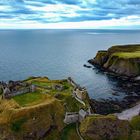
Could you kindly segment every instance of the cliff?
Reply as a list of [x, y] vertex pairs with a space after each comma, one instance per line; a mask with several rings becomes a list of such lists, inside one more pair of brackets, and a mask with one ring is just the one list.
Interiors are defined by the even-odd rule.
[[0, 112], [1, 110], [0, 119], [0, 131], [1, 131], [0, 135], [1, 139], [12, 139], [16, 140], [29, 139], [27, 138], [34, 139], [39, 139], [49, 135], [50, 134], [56, 129], [58, 134], [59, 133], [60, 133], [64, 126], [63, 122], [64, 108], [59, 101], [56, 100], [56, 99], [46, 95], [46, 97], [42, 97], [46, 99], [44, 100], [43, 100], [39, 103], [35, 105], [30, 106], [22, 107], [13, 99], [12, 99], [9, 101], [6, 100], [2, 101], [1, 100], [1, 105]]
[[140, 75], [140, 45], [121, 45], [119, 46], [114, 46], [110, 48], [106, 51], [98, 51], [97, 55], [93, 59], [89, 60], [89, 64], [90, 63], [98, 67], [102, 68], [106, 70], [114, 73], [120, 75], [131, 77], [135, 77]]
[[81, 133], [85, 139], [86, 140], [103, 140], [101, 139], [108, 140], [128, 140], [130, 131], [130, 127], [128, 121], [122, 121], [118, 119], [115, 116], [111, 115], [106, 116], [96, 115], [98, 116], [93, 115], [95, 116], [90, 116], [88, 117], [81, 123], [80, 130]]
[[[67, 137], [66, 134], [69, 133], [77, 135], [75, 126], [71, 127], [69, 125], [68, 129], [65, 125], [63, 119], [64, 121], [65, 112], [74, 112], [79, 111], [79, 108], [84, 108], [84, 106], [75, 99], [72, 95], [73, 87], [67, 80], [68, 79], [60, 80], [50, 80], [46, 77], [31, 77], [23, 81], [13, 81], [12, 88], [17, 89], [17, 87], [22, 86], [20, 85], [25, 85], [25, 87], [30, 84], [35, 86], [35, 91], [18, 95], [13, 96], [10, 98], [2, 98], [2, 95], [0, 95], [0, 139], [3, 140], [7, 139], [14, 140], [24, 140], [28, 139], [33, 140], [37, 140], [41, 139], [41, 140], [45, 139], [50, 140], [59, 140], [63, 138]], [[66, 140], [71, 138], [74, 135], [70, 135]], [[70, 127], [70, 132], [67, 131], [69, 131], [69, 127]]]
[[139, 140], [140, 138], [140, 116], [136, 116], [131, 119], [133, 120], [128, 121], [124, 120], [120, 120], [116, 117], [112, 115], [95, 115], [93, 116], [89, 116], [83, 120], [80, 126], [80, 131], [85, 140], [121, 140]]

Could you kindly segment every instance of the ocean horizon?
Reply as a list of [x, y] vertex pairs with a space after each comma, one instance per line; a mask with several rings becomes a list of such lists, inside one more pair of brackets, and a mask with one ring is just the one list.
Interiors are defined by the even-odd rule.
[[[140, 30], [129, 30], [97, 29], [44, 29], [46, 30], [40, 29], [35, 30], [33, 29], [21, 29], [23, 30], [18, 29], [8, 30], [0, 29], [0, 81], [18, 80], [22, 80], [27, 78], [31, 76], [47, 76], [51, 79], [63, 79], [69, 77], [71, 77], [79, 84], [86, 87], [89, 93], [90, 98], [99, 99], [115, 99], [119, 98], [120, 99], [125, 96], [125, 92], [118, 87], [118, 81], [111, 78], [102, 73], [95, 69], [90, 69], [83, 67], [84, 64], [91, 65], [86, 62], [95, 56], [98, 50], [106, 50], [113, 45], [134, 44], [140, 44], [139, 35], [140, 37]], [[111, 94], [115, 91], [119, 92], [120, 96], [114, 96]]]

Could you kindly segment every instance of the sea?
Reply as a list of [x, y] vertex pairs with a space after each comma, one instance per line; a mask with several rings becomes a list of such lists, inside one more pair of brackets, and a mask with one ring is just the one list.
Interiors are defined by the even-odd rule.
[[[140, 44], [140, 30], [95, 30], [87, 29], [71, 30], [73, 29], [65, 30], [51, 30], [47, 29], [35, 30], [25, 30], [0, 30], [0, 81], [18, 80], [22, 80], [28, 77], [33, 76], [47, 76], [51, 79], [64, 79], [68, 77], [72, 77], [76, 82], [82, 86], [86, 87], [89, 94], [90, 98], [98, 100], [103, 99], [121, 99], [125, 97], [126, 93], [123, 89], [118, 86], [118, 80], [110, 77], [104, 73], [100, 72], [92, 66], [92, 68], [86, 68], [83, 66], [84, 64], [88, 65], [87, 60], [94, 58], [98, 50], [106, 50], [113, 45], [134, 44]], [[118, 95], [112, 94], [117, 92]]]

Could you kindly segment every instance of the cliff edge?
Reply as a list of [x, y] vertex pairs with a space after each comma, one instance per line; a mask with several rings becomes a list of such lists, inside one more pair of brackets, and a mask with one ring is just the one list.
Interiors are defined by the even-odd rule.
[[109, 71], [107, 72], [112, 72], [118, 75], [123, 76], [131, 77], [135, 77], [140, 75], [140, 45], [136, 44], [138, 45], [125, 45], [113, 46], [106, 51], [98, 51], [98, 52], [94, 58], [88, 61], [90, 63], [97, 67], [99, 67], [103, 69]]

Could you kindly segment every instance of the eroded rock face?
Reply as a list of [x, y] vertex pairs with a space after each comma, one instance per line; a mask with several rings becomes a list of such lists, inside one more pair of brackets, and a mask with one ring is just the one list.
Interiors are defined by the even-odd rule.
[[132, 77], [138, 76], [140, 73], [140, 58], [130, 58], [124, 59], [126, 58], [120, 58], [116, 56], [112, 56], [112, 57], [108, 59], [108, 60], [103, 66], [104, 68], [109, 70], [110, 71], [111, 71], [120, 75], [124, 75]]
[[97, 101], [93, 99], [90, 99], [90, 104], [94, 112], [94, 113], [98, 114], [107, 115], [108, 114], [117, 112], [121, 112], [123, 108], [122, 109], [121, 103], [117, 102], [113, 101], [115, 102], [111, 101], [106, 101], [108, 100], [102, 101]]
[[98, 51], [94, 59], [92, 59], [88, 61], [89, 63], [98, 65], [103, 66], [103, 63], [104, 65], [107, 60], [108, 60], [108, 56], [107, 51]]
[[92, 59], [88, 61], [90, 63], [97, 67], [102, 68], [105, 70], [115, 73], [119, 75], [131, 77], [135, 77], [140, 75], [140, 45], [128, 45], [124, 46], [114, 46], [108, 49], [108, 51], [98, 51], [97, 55]]
[[[52, 101], [50, 98], [50, 102], [48, 101], [42, 103], [34, 106], [21, 108], [17, 109], [9, 110], [7, 110], [2, 114], [7, 116], [0, 119], [0, 140], [38, 140], [50, 134], [51, 132], [52, 134], [54, 130], [58, 131], [58, 133], [62, 131], [63, 127], [64, 127], [63, 120], [64, 109], [60, 102], [52, 98]], [[5, 118], [9, 115], [8, 119]]]
[[90, 116], [85, 119], [81, 124], [80, 129], [82, 135], [89, 140], [113, 140], [118, 139], [123, 140], [127, 140], [129, 136], [130, 132], [130, 128], [129, 123], [128, 121], [122, 121], [118, 119], [114, 116], [113, 115], [105, 116], [101, 116], [97, 115], [99, 116]]

